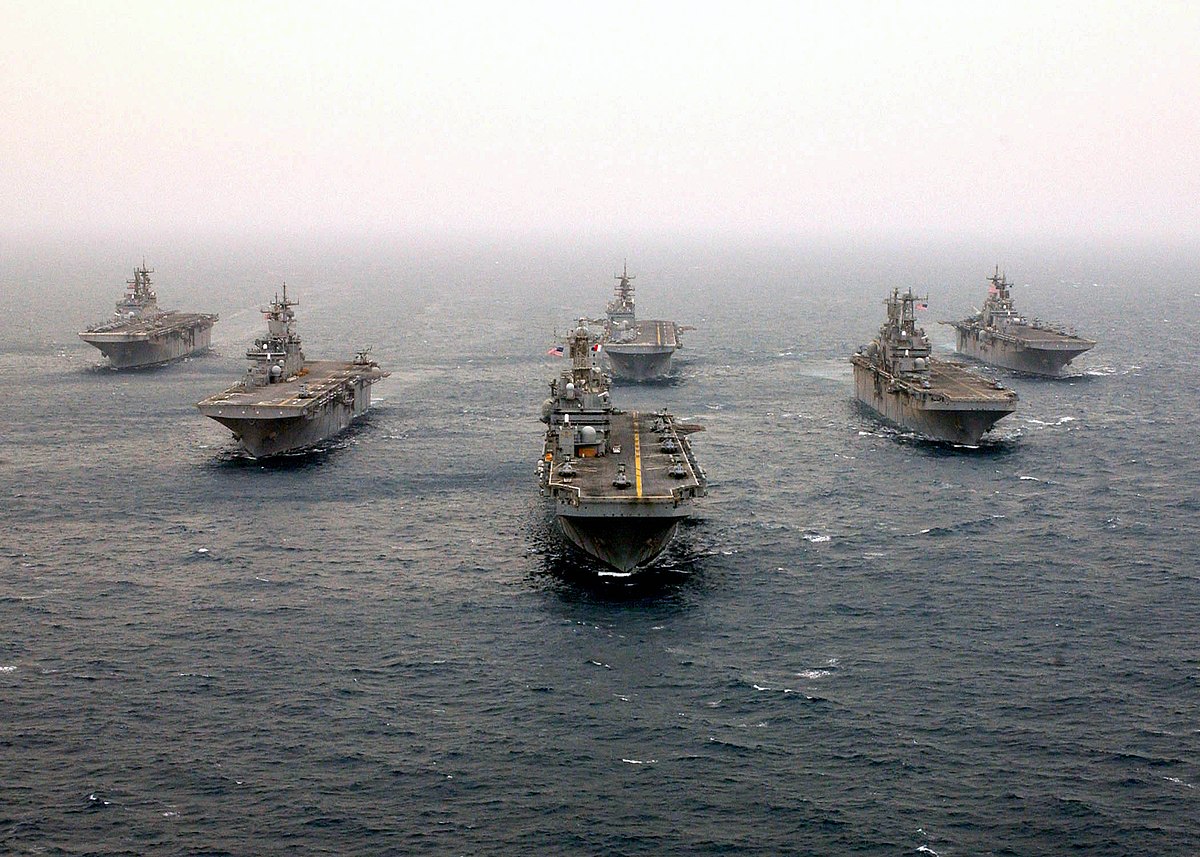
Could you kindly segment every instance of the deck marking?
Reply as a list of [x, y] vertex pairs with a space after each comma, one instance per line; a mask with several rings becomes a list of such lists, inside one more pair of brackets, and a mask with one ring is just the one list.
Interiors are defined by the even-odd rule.
[[634, 411], [633, 416], [634, 448], [635, 464], [635, 475], [636, 493], [639, 498], [643, 497], [642, 476], [642, 467], [640, 453], [640, 437], [638, 429], [638, 412]]

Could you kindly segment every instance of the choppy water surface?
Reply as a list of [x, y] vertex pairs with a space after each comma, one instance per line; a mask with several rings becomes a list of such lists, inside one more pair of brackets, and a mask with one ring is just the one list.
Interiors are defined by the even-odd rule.
[[[494, 247], [461, 245], [229, 253], [218, 247], [149, 253], [163, 305], [221, 313], [214, 354], [150, 372], [111, 373], [73, 333], [107, 313], [141, 252], [5, 258], [0, 328], [0, 470], [0, 851], [13, 853], [646, 854], [1192, 854], [1200, 850], [1200, 577], [1197, 560], [1200, 295], [1182, 261], [1144, 256], [988, 258], [700, 247]], [[627, 407], [669, 407], [708, 428], [693, 441], [711, 479], [711, 495], [662, 560], [657, 576], [635, 587], [594, 584], [556, 535], [533, 480], [545, 380], [559, 367], [544, 351], [575, 315], [601, 314], [614, 270], [628, 251], [642, 313], [694, 324], [674, 384], [617, 389]], [[1032, 313], [1071, 321], [1102, 341], [1072, 380], [1053, 383], [998, 373], [1021, 393], [1020, 407], [978, 451], [934, 446], [880, 426], [852, 405], [848, 355], [878, 328], [890, 284], [930, 291], [927, 327], [944, 353], [953, 339], [935, 320], [968, 314], [994, 261], [1007, 262], [1019, 304]], [[369, 417], [320, 453], [266, 465], [237, 459], [224, 428], [199, 416], [192, 403], [236, 379], [261, 318], [254, 310], [285, 279], [301, 301], [298, 318], [310, 357], [346, 355], [366, 344], [391, 372]]]

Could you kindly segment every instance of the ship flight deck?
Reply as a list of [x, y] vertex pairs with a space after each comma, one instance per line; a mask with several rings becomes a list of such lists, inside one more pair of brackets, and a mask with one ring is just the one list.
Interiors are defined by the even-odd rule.
[[[699, 483], [691, 461], [683, 452], [670, 453], [662, 451], [663, 440], [667, 437], [674, 438], [678, 446], [682, 446], [674, 430], [663, 426], [661, 417], [651, 414], [613, 412], [611, 416], [609, 450], [604, 456], [575, 458], [570, 461], [577, 475], [564, 479], [559, 473], [560, 465], [553, 466], [548, 482], [557, 488], [571, 488], [583, 499], [593, 502], [608, 501], [626, 503], [636, 500], [659, 501], [676, 498], [676, 489], [694, 487]], [[625, 488], [617, 488], [611, 483], [621, 464], [631, 484]], [[681, 477], [670, 476], [669, 471], [676, 460], [684, 467], [685, 475]], [[655, 432], [656, 423], [660, 430]]]
[[322, 404], [326, 398], [339, 395], [348, 383], [369, 372], [369, 367], [341, 361], [305, 361], [303, 373], [291, 379], [259, 387], [236, 385], [199, 403], [202, 409], [212, 408], [215, 416], [271, 416], [271, 411], [293, 415]]

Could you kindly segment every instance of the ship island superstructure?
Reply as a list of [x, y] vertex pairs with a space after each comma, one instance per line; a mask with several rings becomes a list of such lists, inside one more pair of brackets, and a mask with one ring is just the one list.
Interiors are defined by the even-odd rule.
[[567, 339], [571, 367], [550, 383], [550, 396], [543, 404], [541, 420], [547, 424], [543, 452], [536, 467], [542, 492], [552, 500], [557, 521], [564, 535], [581, 550], [611, 567], [614, 575], [630, 575], [655, 559], [672, 539], [680, 522], [692, 514], [694, 501], [706, 494], [707, 478], [694, 457], [688, 436], [702, 427], [679, 422], [665, 410], [653, 413], [626, 412], [612, 406], [608, 376], [596, 364], [596, 339], [583, 319]]
[[998, 420], [1016, 410], [1017, 394], [997, 382], [982, 378], [958, 364], [931, 357], [930, 341], [917, 322], [915, 308], [919, 301], [909, 288], [903, 295], [895, 288], [884, 301], [888, 315], [876, 338], [852, 357], [856, 399], [892, 423], [933, 440], [973, 446]]
[[625, 264], [622, 273], [614, 275], [617, 281], [614, 298], [607, 305], [602, 351], [615, 379], [619, 380], [644, 381], [664, 377], [670, 373], [673, 353], [682, 347], [681, 336], [682, 328], [673, 321], [655, 320], [640, 320], [636, 318], [633, 281], [637, 275], [630, 275]]
[[133, 278], [127, 281], [125, 295], [117, 304], [113, 319], [78, 334], [82, 340], [98, 348], [114, 369], [142, 368], [166, 363], [208, 350], [211, 344], [211, 329], [218, 319], [216, 314], [188, 313], [160, 309], [150, 277], [154, 270], [143, 265], [135, 268]]
[[259, 337], [246, 353], [249, 364], [245, 377], [235, 385], [196, 404], [201, 413], [228, 427], [243, 450], [255, 459], [307, 450], [345, 429], [370, 407], [372, 385], [388, 376], [364, 349], [349, 361], [307, 361], [297, 329], [294, 309], [299, 302], [288, 298], [286, 283], [281, 297], [276, 295], [270, 306], [262, 309], [267, 321], [267, 336]]
[[993, 275], [988, 278], [989, 288], [983, 307], [977, 314], [963, 320], [942, 322], [956, 329], [956, 351], [983, 362], [1019, 372], [1050, 377], [1060, 377], [1073, 359], [1094, 347], [1097, 341], [1081, 337], [1059, 325], [1044, 322], [1038, 319], [1029, 320], [1014, 308], [1010, 284], [997, 266]]

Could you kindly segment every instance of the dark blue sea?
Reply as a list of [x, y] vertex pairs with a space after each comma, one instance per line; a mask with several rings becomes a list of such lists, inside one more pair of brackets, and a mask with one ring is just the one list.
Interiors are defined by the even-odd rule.
[[[726, 242], [710, 240], [495, 241], [459, 239], [10, 244], [0, 265], [0, 853], [58, 855], [662, 855], [1192, 855], [1200, 852], [1200, 290], [1195, 255], [1164, 249]], [[545, 353], [575, 317], [600, 315], [625, 258], [635, 273], [639, 314], [692, 324], [671, 383], [617, 388], [619, 405], [670, 409], [707, 427], [692, 443], [710, 478], [710, 497], [642, 583], [596, 582], [586, 561], [564, 547], [536, 487], [540, 402], [559, 363]], [[892, 285], [930, 295], [924, 322], [942, 356], [950, 356], [952, 330], [936, 323], [971, 313], [995, 264], [1007, 269], [1019, 307], [1101, 340], [1066, 381], [1044, 381], [991, 371], [1020, 392], [1020, 405], [978, 450], [934, 445], [880, 425], [853, 404], [849, 355], [877, 332]], [[348, 433], [310, 455], [263, 464], [236, 457], [228, 431], [199, 415], [193, 403], [239, 379], [265, 303], [286, 280], [310, 358], [346, 357], [363, 345], [393, 374], [375, 388], [376, 407]], [[152, 371], [113, 373], [75, 333], [108, 314], [144, 253], [165, 307], [220, 313], [211, 354]]]

